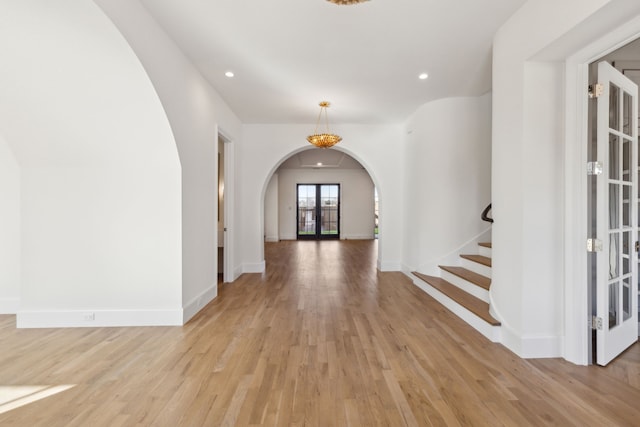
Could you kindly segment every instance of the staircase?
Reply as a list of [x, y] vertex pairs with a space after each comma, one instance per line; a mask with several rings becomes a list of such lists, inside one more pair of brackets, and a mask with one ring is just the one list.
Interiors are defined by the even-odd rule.
[[431, 276], [417, 272], [412, 272], [415, 284], [455, 314], [473, 327], [493, 342], [501, 342], [501, 329], [500, 322], [489, 313], [489, 292], [491, 281], [491, 243], [478, 243], [478, 254], [460, 255], [460, 266], [440, 266], [440, 277]]

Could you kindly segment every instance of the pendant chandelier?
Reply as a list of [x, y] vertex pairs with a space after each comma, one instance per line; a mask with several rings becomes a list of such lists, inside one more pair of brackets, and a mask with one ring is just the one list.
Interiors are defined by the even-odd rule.
[[370, 0], [326, 0], [329, 1], [331, 3], [339, 5], [348, 5], [362, 3]]
[[[333, 146], [343, 139], [338, 135], [330, 133], [329, 128], [328, 122], [327, 109], [331, 104], [327, 101], [323, 101], [319, 103], [320, 111], [316, 125], [316, 130], [315, 128], [314, 134], [308, 136], [307, 141], [317, 147], [322, 148], [329, 148]], [[318, 129], [323, 114], [324, 112], [326, 132], [322, 133], [318, 133]]]

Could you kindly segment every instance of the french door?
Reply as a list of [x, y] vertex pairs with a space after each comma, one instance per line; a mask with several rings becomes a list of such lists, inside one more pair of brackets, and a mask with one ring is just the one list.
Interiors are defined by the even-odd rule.
[[604, 366], [638, 339], [638, 253], [640, 237], [639, 232], [638, 202], [639, 198], [638, 173], [640, 162], [638, 155], [638, 88], [634, 83], [606, 62], [600, 62], [598, 66], [598, 82], [602, 91], [597, 100], [597, 156], [603, 172], [597, 179], [596, 190], [596, 227], [598, 239], [602, 242], [602, 251], [597, 254], [596, 269], [596, 363]]
[[340, 239], [340, 184], [297, 184], [297, 239]]

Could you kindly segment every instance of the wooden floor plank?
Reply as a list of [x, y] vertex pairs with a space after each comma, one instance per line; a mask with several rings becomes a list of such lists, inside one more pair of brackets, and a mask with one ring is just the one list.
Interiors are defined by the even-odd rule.
[[41, 329], [15, 329], [15, 316], [0, 315], [0, 390], [14, 390], [26, 385], [72, 385], [69, 389], [4, 412], [0, 402], [0, 426], [210, 426], [231, 425], [262, 426], [430, 426], [637, 425], [640, 418], [640, 344], [635, 344], [608, 367], [581, 367], [557, 359], [522, 360], [499, 344], [493, 344], [418, 288], [403, 273], [376, 271], [376, 241], [274, 242], [265, 245], [266, 273], [242, 275], [236, 282], [219, 287], [219, 296], [184, 327]]

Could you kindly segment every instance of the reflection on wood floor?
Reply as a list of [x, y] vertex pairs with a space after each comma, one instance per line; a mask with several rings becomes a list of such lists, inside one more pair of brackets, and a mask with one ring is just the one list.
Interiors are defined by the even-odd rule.
[[526, 426], [555, 425], [604, 426], [640, 424], [640, 349], [637, 343], [608, 368], [575, 366], [561, 360], [521, 360], [501, 345], [491, 343], [412, 284], [404, 274], [375, 271], [376, 241], [304, 241], [266, 244], [266, 274], [246, 274], [233, 283], [221, 286], [219, 297], [183, 327], [162, 327], [16, 330], [14, 316], [0, 316], [0, 399], [19, 386], [72, 386], [28, 404], [0, 413], [1, 426], [219, 426], [223, 425], [256, 426], [430, 426]]

